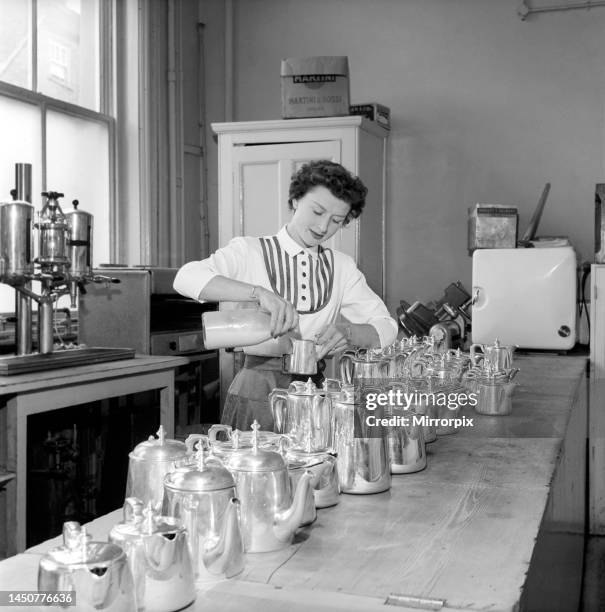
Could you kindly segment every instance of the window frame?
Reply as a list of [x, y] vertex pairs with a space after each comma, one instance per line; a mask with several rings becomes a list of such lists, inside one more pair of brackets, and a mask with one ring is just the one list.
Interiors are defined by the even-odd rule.
[[41, 131], [41, 183], [43, 192], [47, 189], [47, 115], [49, 110], [81, 119], [105, 124], [108, 129], [108, 181], [109, 205], [108, 209], [109, 219], [109, 249], [111, 261], [116, 261], [118, 256], [117, 223], [118, 214], [116, 208], [118, 189], [117, 154], [117, 128], [115, 90], [114, 84], [116, 61], [115, 36], [115, 0], [99, 0], [99, 106], [100, 110], [96, 111], [51, 97], [36, 91], [37, 85], [37, 0], [31, 0], [31, 35], [32, 39], [31, 66], [31, 89], [18, 86], [0, 80], [0, 95], [38, 107], [40, 111]]

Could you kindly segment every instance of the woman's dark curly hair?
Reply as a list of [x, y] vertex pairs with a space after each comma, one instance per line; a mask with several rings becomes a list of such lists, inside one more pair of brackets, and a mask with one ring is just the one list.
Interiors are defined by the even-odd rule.
[[365, 198], [367, 194], [367, 189], [361, 180], [352, 174], [340, 164], [327, 160], [318, 160], [305, 163], [292, 177], [289, 189], [289, 207], [293, 209], [293, 201], [301, 198], [311, 189], [316, 186], [324, 186], [330, 191], [332, 195], [350, 204], [351, 209], [345, 220], [345, 225], [353, 218], [359, 217], [365, 204]]

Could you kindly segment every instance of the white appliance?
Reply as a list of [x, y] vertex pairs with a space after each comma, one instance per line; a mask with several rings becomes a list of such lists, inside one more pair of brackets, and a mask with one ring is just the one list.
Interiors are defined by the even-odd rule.
[[493, 343], [497, 338], [503, 344], [536, 349], [570, 350], [576, 341], [576, 254], [571, 246], [552, 248], [485, 249], [473, 252], [472, 291], [473, 298], [472, 315], [472, 343]]

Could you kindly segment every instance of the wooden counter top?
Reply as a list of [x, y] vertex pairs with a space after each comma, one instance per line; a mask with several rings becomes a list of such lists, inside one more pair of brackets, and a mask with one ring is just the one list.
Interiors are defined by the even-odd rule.
[[[513, 399], [513, 414], [506, 417], [488, 417], [464, 411], [475, 419], [473, 427], [442, 437], [428, 447], [428, 468], [420, 473], [394, 476], [391, 491], [369, 496], [342, 495], [338, 506], [318, 511], [317, 521], [297, 534], [296, 543], [281, 552], [247, 555], [245, 571], [236, 579], [200, 588], [199, 595], [191, 610], [281, 610], [326, 609], [377, 610], [391, 595], [401, 610], [405, 610], [406, 597], [428, 600], [439, 610], [517, 610], [540, 528], [574, 402], [581, 388], [586, 357], [520, 356], [515, 361], [521, 371], [517, 378], [520, 384]], [[0, 589], [36, 587], [32, 560], [59, 542], [57, 538], [30, 549], [24, 554], [0, 564]], [[88, 524], [92, 537], [104, 540], [111, 526], [120, 520], [121, 512], [117, 511]]]

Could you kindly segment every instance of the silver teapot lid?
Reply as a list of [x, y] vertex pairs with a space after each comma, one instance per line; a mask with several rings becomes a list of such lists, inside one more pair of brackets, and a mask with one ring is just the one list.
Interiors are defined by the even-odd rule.
[[[253, 431], [246, 431], [234, 430], [228, 425], [218, 424], [210, 426], [208, 436], [204, 436], [193, 434], [185, 441], [208, 438], [211, 450], [220, 455], [244, 448], [248, 449], [252, 448]], [[280, 436], [280, 434], [271, 431], [259, 430], [256, 435], [257, 435], [258, 444], [265, 446], [275, 445]], [[217, 439], [217, 432], [224, 431], [227, 439], [223, 441]]]
[[117, 524], [111, 529], [110, 537], [117, 535], [128, 538], [138, 538], [142, 536], [146, 536], [158, 534], [169, 534], [182, 531], [184, 529], [176, 518], [167, 516], [162, 516], [153, 506], [151, 501], [145, 507], [140, 499], [134, 497], [130, 497], [125, 500], [123, 511], [123, 522]]
[[259, 423], [255, 420], [251, 426], [252, 430], [252, 448], [235, 450], [230, 456], [227, 462], [229, 469], [241, 472], [272, 472], [285, 469], [286, 465], [285, 460], [279, 452], [265, 449], [259, 447], [258, 431], [260, 427]]
[[158, 439], [151, 436], [145, 441], [138, 444], [129, 455], [133, 458], [149, 461], [167, 461], [179, 459], [185, 455], [187, 451], [186, 446], [183, 442], [177, 440], [165, 438], [165, 430], [161, 424], [157, 433]]
[[288, 390], [288, 395], [315, 395], [323, 390], [317, 388], [310, 377], [306, 382], [300, 381], [294, 381], [289, 385]]
[[70, 521], [63, 524], [63, 545], [52, 549], [41, 559], [40, 564], [47, 569], [69, 568], [74, 569], [78, 567], [93, 567], [98, 569], [107, 568], [113, 564], [124, 559], [125, 554], [122, 548], [118, 545], [106, 542], [90, 542], [90, 535], [86, 533], [86, 529], [77, 522]]
[[193, 462], [187, 466], [178, 468], [164, 477], [164, 486], [173, 490], [193, 492], [207, 492], [227, 489], [235, 487], [235, 483], [231, 474], [218, 460], [207, 456], [207, 448], [208, 442], [207, 438], [199, 440]]

